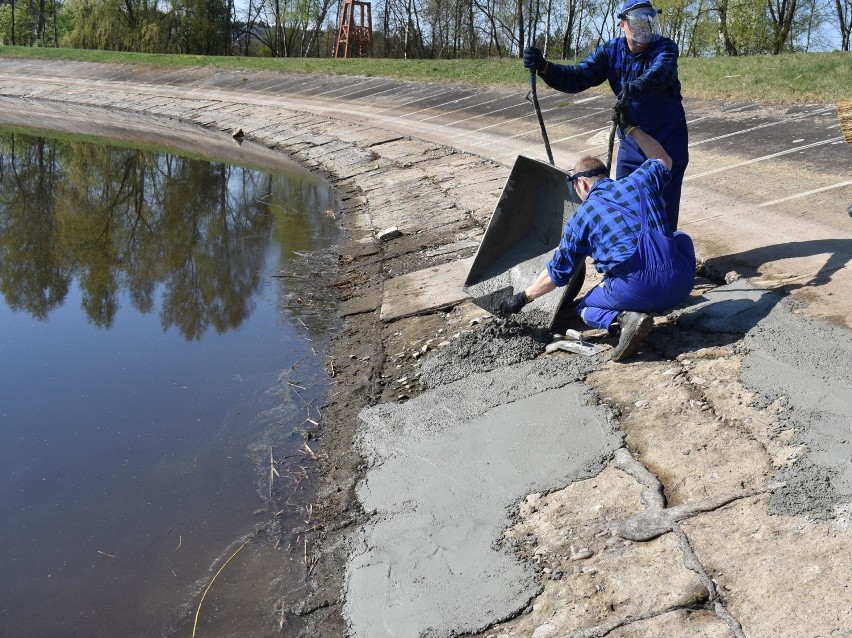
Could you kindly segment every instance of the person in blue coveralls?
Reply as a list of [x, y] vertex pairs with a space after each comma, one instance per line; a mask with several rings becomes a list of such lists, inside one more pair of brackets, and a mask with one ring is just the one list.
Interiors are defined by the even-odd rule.
[[671, 231], [666, 215], [663, 194], [672, 177], [672, 160], [658, 141], [642, 130], [631, 119], [629, 110], [619, 113], [624, 135], [648, 158], [627, 177], [611, 180], [601, 159], [589, 156], [581, 157], [567, 177], [582, 202], [566, 223], [559, 245], [545, 269], [528, 288], [501, 300], [498, 313], [505, 316], [519, 312], [529, 302], [570, 282], [573, 272], [591, 256], [596, 269], [605, 278], [578, 303], [577, 309], [584, 322], [594, 328], [608, 330], [612, 335], [618, 327], [619, 340], [610, 357], [618, 362], [637, 353], [643, 340], [653, 327], [652, 313], [664, 311], [682, 302], [693, 289], [696, 263], [693, 241], [685, 232]]
[[[546, 61], [540, 49], [529, 47], [523, 51], [523, 64], [528, 69], [534, 69], [549, 87], [568, 93], [577, 93], [608, 80], [610, 87], [620, 101], [625, 101], [641, 129], [656, 139], [672, 159], [671, 177], [664, 193], [670, 230], [677, 230], [682, 182], [688, 161], [688, 134], [677, 68], [678, 48], [674, 41], [660, 35], [657, 11], [648, 0], [625, 0], [618, 14], [619, 26], [624, 34], [601, 45], [586, 59], [576, 65], [561, 65]], [[615, 178], [625, 177], [641, 165], [645, 158], [635, 141], [619, 134], [620, 141]]]

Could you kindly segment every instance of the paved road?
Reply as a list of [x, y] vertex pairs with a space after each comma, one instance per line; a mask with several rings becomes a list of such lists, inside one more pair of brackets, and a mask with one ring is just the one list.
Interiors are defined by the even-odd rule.
[[[792, 293], [807, 303], [808, 313], [852, 328], [847, 302], [852, 296], [852, 271], [846, 267], [852, 255], [852, 219], [846, 209], [852, 204], [852, 147], [843, 141], [834, 105], [765, 106], [752, 103], [706, 102], [686, 98], [685, 104], [690, 132], [690, 161], [682, 194], [681, 228], [694, 236], [700, 254], [716, 272], [735, 270], [765, 286]], [[405, 82], [380, 78], [327, 76], [200, 70], [154, 70], [107, 65], [2, 59], [0, 63], [0, 87], [25, 85], [28, 97], [58, 91], [79, 95], [88, 89], [149, 96], [162, 112], [163, 99], [174, 102], [173, 114], [180, 117], [180, 99], [203, 97], [225, 103], [276, 106], [328, 116], [336, 121], [365, 123], [473, 153], [511, 167], [518, 154], [547, 160], [534, 110], [526, 98], [527, 83], [520, 67], [518, 89], [494, 89]], [[557, 165], [570, 166], [580, 154], [606, 155], [606, 134], [612, 96], [605, 93], [566, 95], [541, 86], [539, 97]]]

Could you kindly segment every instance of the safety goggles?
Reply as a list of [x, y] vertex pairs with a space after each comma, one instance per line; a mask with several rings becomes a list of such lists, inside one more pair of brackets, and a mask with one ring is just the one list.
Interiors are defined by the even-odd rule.
[[591, 169], [593, 170], [582, 171], [573, 173], [569, 171], [566, 178], [566, 185], [573, 186], [575, 181], [580, 178], [600, 176], [604, 176], [608, 173], [601, 169]]

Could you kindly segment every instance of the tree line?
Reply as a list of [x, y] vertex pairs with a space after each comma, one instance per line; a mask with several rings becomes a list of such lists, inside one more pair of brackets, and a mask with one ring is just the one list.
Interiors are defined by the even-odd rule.
[[[1, 0], [0, 5], [0, 39], [4, 45], [49, 46], [138, 52], [277, 57], [334, 57], [343, 0]], [[517, 56], [530, 42], [544, 49], [551, 59], [572, 59], [586, 55], [602, 42], [619, 34], [616, 16], [621, 0], [376, 0], [371, 3], [374, 57], [441, 59]], [[838, 49], [849, 52], [852, 41], [852, 0], [657, 0], [663, 34], [677, 41], [683, 56], [774, 54]]]
[[[0, 294], [12, 310], [27, 312], [40, 321], [64, 304], [75, 281], [81, 290], [81, 306], [91, 324], [108, 329], [113, 323], [124, 295], [140, 314], [151, 313], [157, 305], [163, 330], [175, 326], [187, 340], [200, 339], [210, 328], [222, 333], [239, 327], [254, 309], [254, 298], [263, 283], [271, 232], [287, 264], [297, 264], [301, 252], [319, 249], [337, 231], [334, 220], [319, 212], [328, 208], [323, 186], [251, 169], [149, 151], [51, 139], [0, 131]], [[313, 329], [325, 329], [329, 316], [302, 303], [290, 302], [285, 311], [295, 317], [304, 316]], [[314, 281], [306, 276], [304, 281], [288, 278], [279, 298], [310, 299]]]

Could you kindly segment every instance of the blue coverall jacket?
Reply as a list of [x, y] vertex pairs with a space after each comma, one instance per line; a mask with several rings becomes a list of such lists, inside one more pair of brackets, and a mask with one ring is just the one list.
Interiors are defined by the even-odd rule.
[[[638, 126], [661, 144], [672, 159], [671, 179], [663, 194], [671, 232], [677, 228], [682, 181], [688, 161], [688, 135], [677, 69], [678, 48], [675, 42], [661, 36], [640, 54], [630, 53], [625, 37], [617, 37], [601, 45], [585, 60], [575, 65], [562, 65], [549, 63], [540, 76], [551, 88], [568, 93], [576, 93], [608, 81], [614, 94], [620, 95], [624, 81], [632, 84], [628, 106]], [[627, 176], [645, 161], [645, 157], [631, 137], [623, 138], [619, 132], [620, 143], [616, 169], [616, 179]]]

